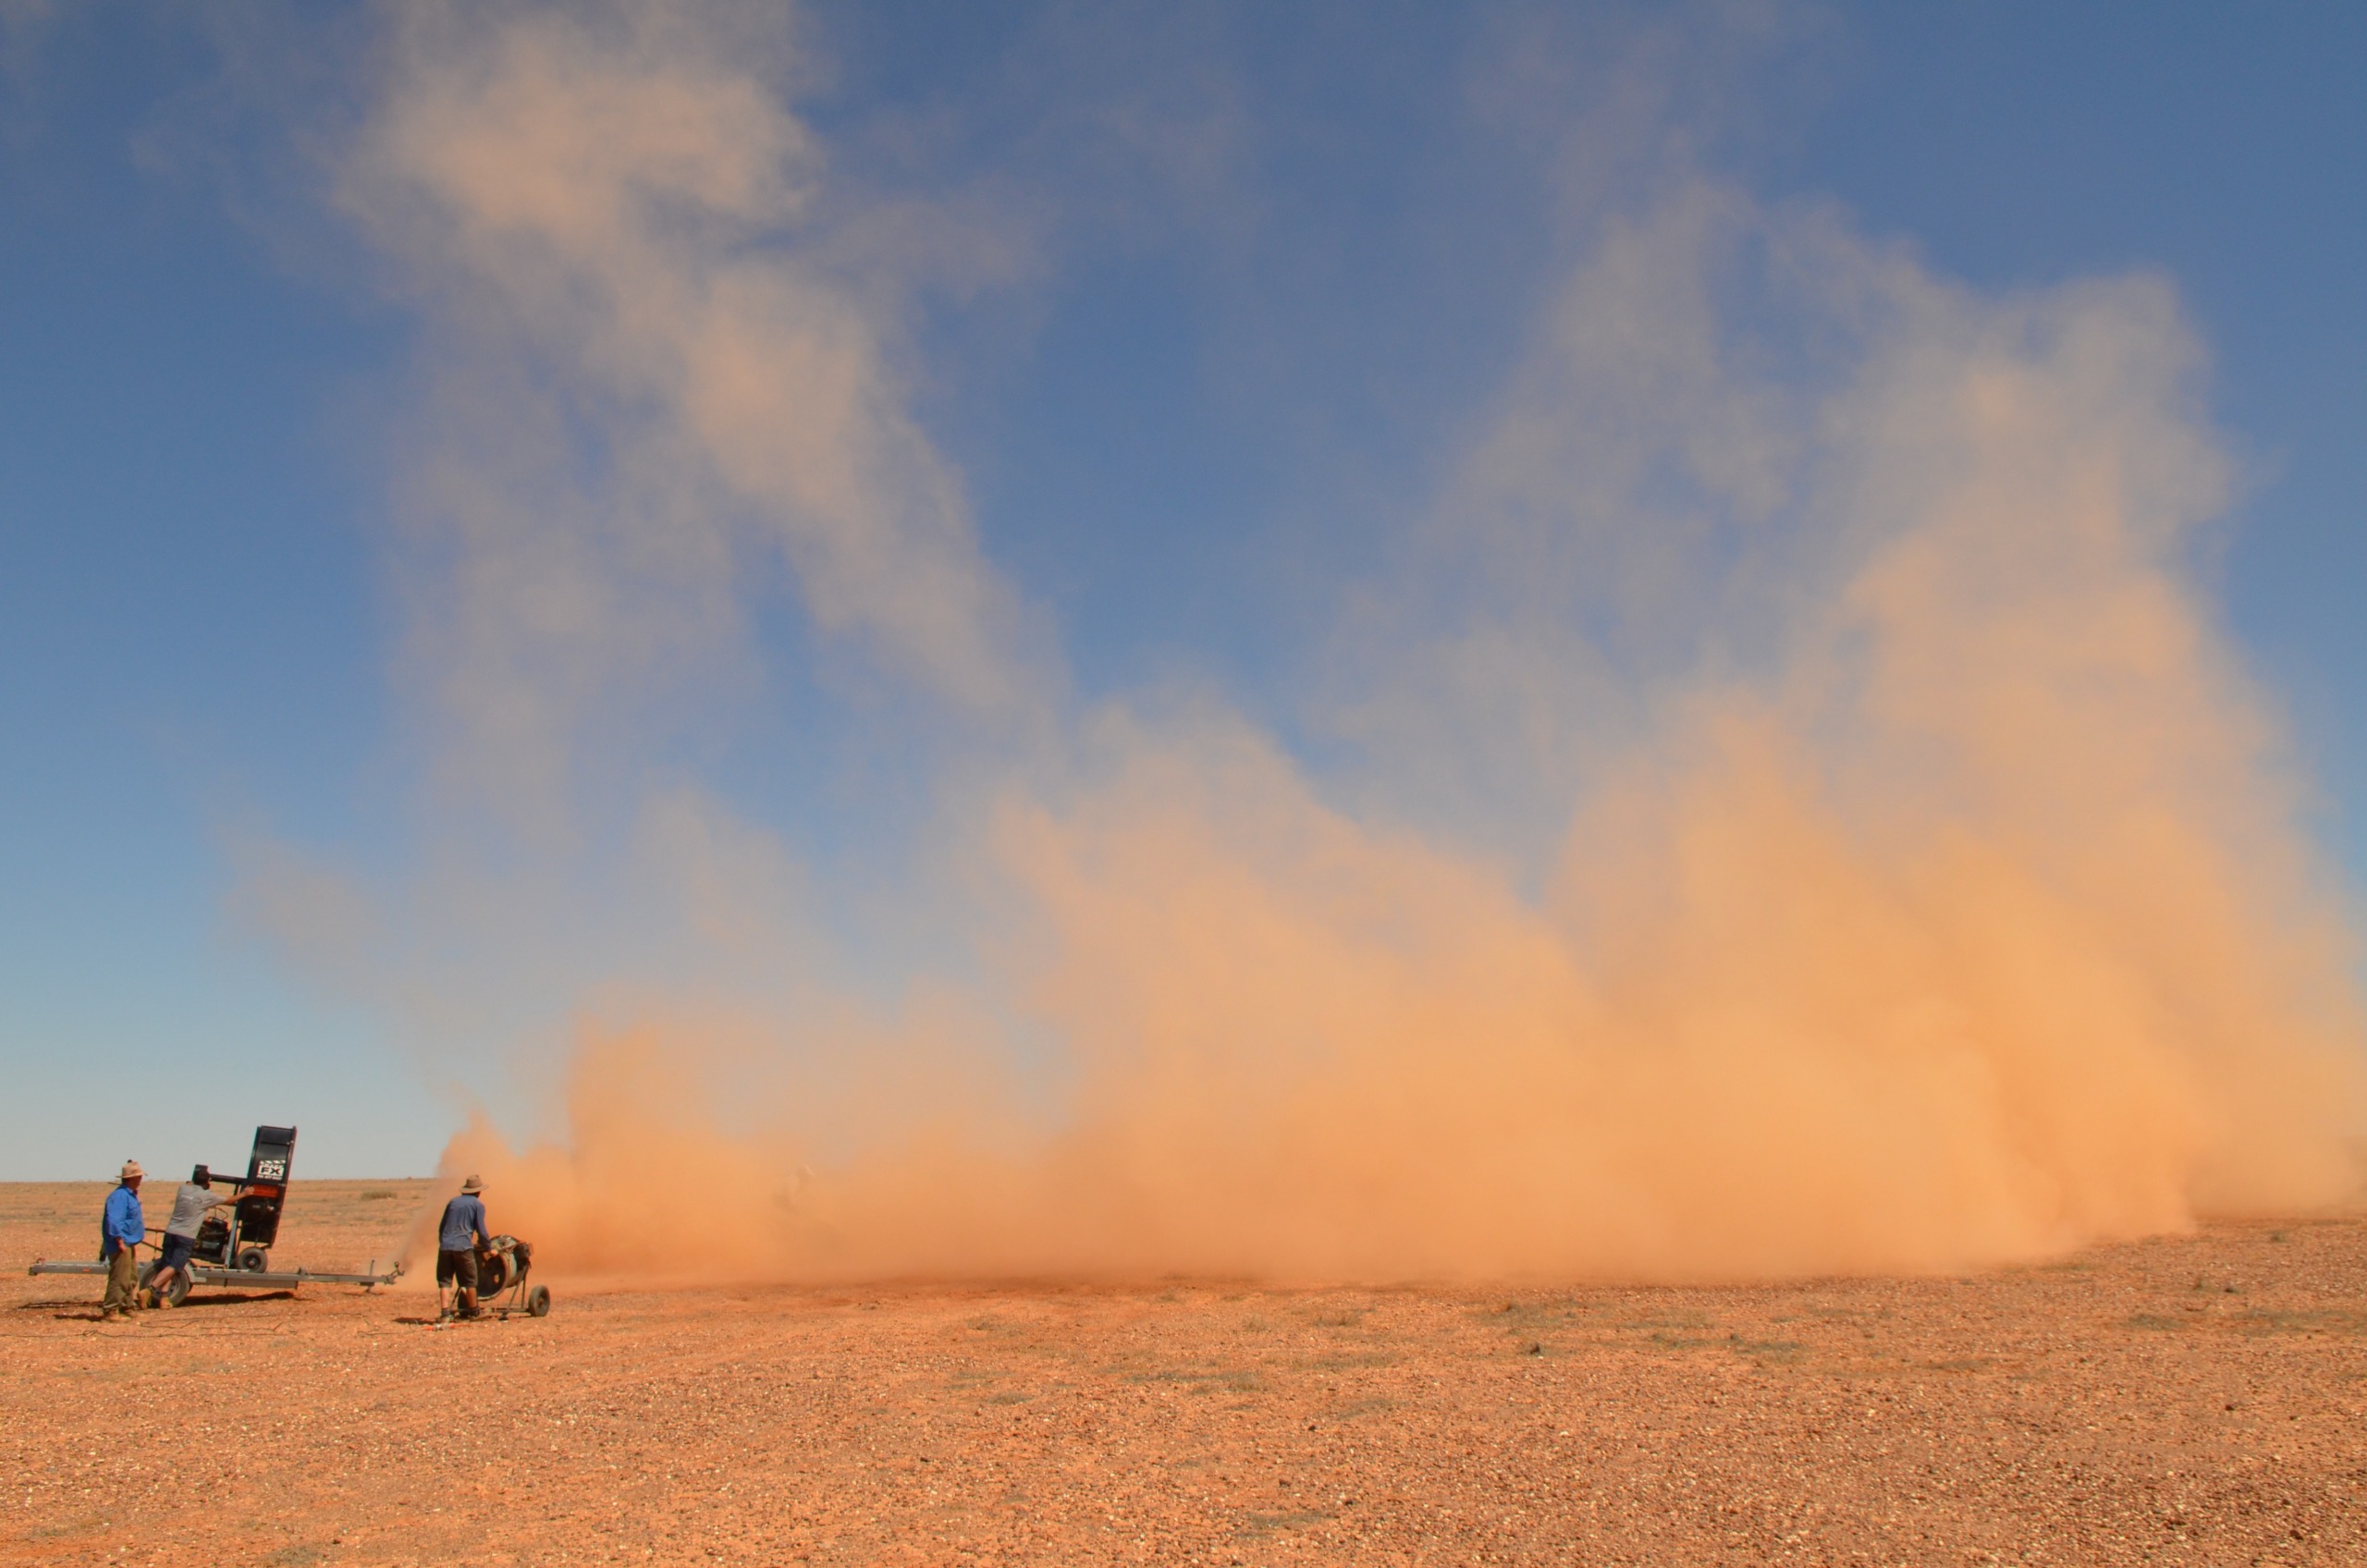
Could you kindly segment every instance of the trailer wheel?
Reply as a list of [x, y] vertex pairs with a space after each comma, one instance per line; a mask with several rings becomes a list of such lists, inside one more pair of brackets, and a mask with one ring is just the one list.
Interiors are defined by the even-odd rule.
[[546, 1317], [549, 1311], [550, 1302], [549, 1292], [546, 1287], [535, 1285], [529, 1290], [526, 1296], [526, 1307], [529, 1315], [535, 1317]]
[[251, 1247], [240, 1250], [236, 1263], [241, 1271], [259, 1273], [265, 1271], [267, 1265], [267, 1254], [261, 1247]]
[[[171, 1305], [177, 1307], [185, 1303], [190, 1289], [190, 1280], [187, 1266], [176, 1270], [171, 1283], [165, 1292], [165, 1300]], [[139, 1289], [144, 1292], [153, 1289], [154, 1277], [162, 1270], [161, 1259], [151, 1262], [142, 1268], [139, 1282]]]

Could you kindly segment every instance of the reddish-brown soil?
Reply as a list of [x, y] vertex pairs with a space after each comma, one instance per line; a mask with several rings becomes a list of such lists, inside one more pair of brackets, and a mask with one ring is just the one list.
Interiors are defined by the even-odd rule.
[[[96, 1279], [25, 1276], [31, 1257], [91, 1252], [102, 1187], [0, 1185], [0, 1562], [342, 1563], [778, 1562], [2318, 1563], [2367, 1563], [2367, 1221], [2235, 1225], [1968, 1279], [1848, 1280], [1724, 1289], [1299, 1290], [1206, 1282], [1118, 1288], [645, 1289], [557, 1280], [550, 1317], [432, 1329], [432, 1295], [309, 1287], [298, 1296], [202, 1291], [185, 1308], [101, 1325]], [[297, 1186], [276, 1259], [329, 1268], [388, 1254], [424, 1191], [421, 1183], [305, 1182]]]

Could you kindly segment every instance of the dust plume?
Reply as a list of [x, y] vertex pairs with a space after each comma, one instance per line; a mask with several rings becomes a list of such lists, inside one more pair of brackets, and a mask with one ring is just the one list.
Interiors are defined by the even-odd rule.
[[421, 3], [398, 9], [377, 104], [340, 167], [338, 201], [399, 263], [435, 334], [425, 414], [408, 500], [424, 544], [410, 656], [445, 729], [445, 770], [461, 790], [539, 813], [566, 799], [584, 733], [634, 701], [655, 702], [748, 635], [737, 585], [783, 559], [821, 638], [853, 646], [948, 704], [1009, 723], [1041, 686], [1016, 599], [981, 560], [958, 481], [906, 412], [895, 359], [897, 275], [993, 274], [1010, 265], [1000, 236], [970, 227], [826, 210], [816, 140], [779, 102], [798, 58], [779, 16], [710, 6], [467, 8]]
[[[500, 793], [525, 823], [559, 809], [595, 731], [609, 754], [646, 729], [628, 694], [695, 687], [767, 588], [755, 545], [780, 551], [817, 637], [857, 649], [926, 713], [938, 810], [899, 894], [944, 917], [889, 986], [841, 980], [828, 920], [699, 898], [692, 963], [620, 970], [583, 1006], [558, 1135], [519, 1145], [480, 1119], [446, 1151], [445, 1173], [483, 1172], [496, 1220], [565, 1269], [828, 1278], [1036, 1274], [1702, 1279], [1969, 1267], [2189, 1225], [2205, 1214], [2321, 1207], [2354, 1195], [2367, 1037], [2347, 914], [2300, 827], [2306, 795], [2196, 580], [2201, 532], [2226, 503], [2227, 466], [2196, 403], [2201, 357], [2165, 284], [2140, 276], [1985, 300], [1816, 211], [1776, 211], [1689, 176], [1600, 225], [1429, 513], [1369, 579], [1345, 583], [1307, 724], [1338, 742], [1319, 764], [1212, 692], [1079, 704], [973, 526], [893, 372], [897, 288], [843, 271], [824, 153], [784, 104], [796, 75], [684, 7], [630, 13], [515, 11], [490, 32], [411, 12], [346, 189], [460, 348], [433, 386], [423, 508], [440, 545], [414, 590], [425, 683], [448, 716], [446, 771]], [[692, 840], [737, 844], [730, 864], [800, 864], [783, 834], [705, 800]], [[715, 861], [688, 851], [650, 871], [649, 951], [676, 951], [672, 917]], [[987, 712], [992, 741], [942, 740]]]

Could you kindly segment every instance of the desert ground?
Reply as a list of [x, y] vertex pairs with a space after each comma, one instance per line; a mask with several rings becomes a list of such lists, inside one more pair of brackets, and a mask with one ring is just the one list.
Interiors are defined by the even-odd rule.
[[[1228, 1281], [829, 1289], [719, 1282], [676, 1287], [554, 1278], [550, 1317], [436, 1328], [426, 1290], [198, 1291], [187, 1307], [102, 1325], [97, 1278], [26, 1276], [32, 1258], [92, 1254], [103, 1185], [1, 1185], [0, 1562], [271, 1564], [680, 1562], [2312, 1563], [2367, 1563], [2367, 1219], [2237, 1223], [1968, 1278], [1846, 1280], [1728, 1288], [1295, 1288]], [[275, 1263], [347, 1268], [391, 1253], [428, 1189], [421, 1182], [298, 1182]]]

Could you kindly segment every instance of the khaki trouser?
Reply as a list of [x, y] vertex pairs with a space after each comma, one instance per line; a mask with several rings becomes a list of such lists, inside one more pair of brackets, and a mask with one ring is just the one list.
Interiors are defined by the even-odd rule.
[[139, 1267], [133, 1249], [128, 1246], [118, 1248], [110, 1262], [106, 1286], [102, 1305], [103, 1313], [135, 1310]]

